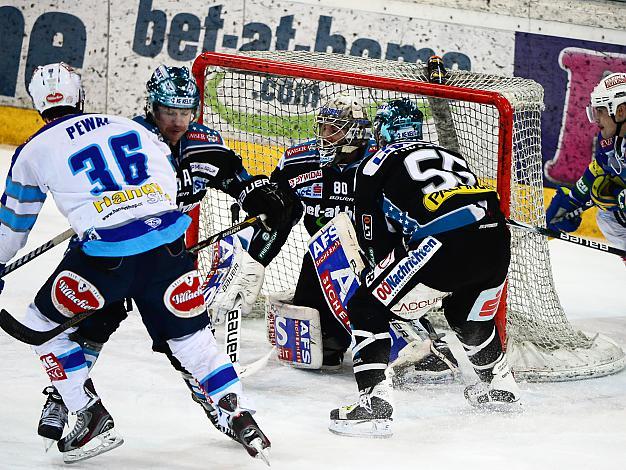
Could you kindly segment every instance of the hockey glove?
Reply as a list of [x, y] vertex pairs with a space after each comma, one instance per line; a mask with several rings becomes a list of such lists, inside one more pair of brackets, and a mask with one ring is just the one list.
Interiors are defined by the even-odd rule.
[[626, 211], [626, 189], [623, 190], [619, 192], [617, 199], [618, 203], [618, 206], [621, 211]]
[[261, 175], [257, 175], [246, 182], [238, 198], [239, 205], [250, 215], [266, 214], [267, 218], [267, 225], [272, 228], [278, 227], [290, 222], [292, 212], [295, 199], [292, 195], [280, 190], [276, 184], [271, 182], [266, 176]]
[[594, 204], [602, 210], [609, 211], [614, 211], [619, 209], [618, 197], [620, 193], [624, 188], [623, 183], [620, 178], [604, 174], [595, 178], [591, 186], [590, 195]]
[[546, 211], [547, 228], [551, 230], [557, 230], [567, 232], [572, 232], [578, 229], [582, 221], [581, 214], [584, 210], [577, 201], [570, 197], [570, 191], [566, 188], [558, 188], [549, 206]]
[[[4, 281], [1, 277], [0, 279], [0, 293], [1, 293], [4, 287]], [[4, 264], [0, 264], [0, 272], [2, 272], [4, 270], [5, 266]]]

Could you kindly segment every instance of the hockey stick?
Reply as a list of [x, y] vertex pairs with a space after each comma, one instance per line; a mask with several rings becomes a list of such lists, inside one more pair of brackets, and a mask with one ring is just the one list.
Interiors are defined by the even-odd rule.
[[[90, 316], [99, 310], [89, 310], [81, 312], [56, 327], [46, 331], [38, 331], [27, 327], [17, 320], [9, 313], [3, 309], [0, 312], [0, 328], [13, 337], [24, 343], [38, 346], [50, 340], [67, 329], [74, 326]], [[231, 227], [211, 236], [188, 249], [189, 252], [194, 253], [218, 241], [227, 236], [251, 226], [262, 220], [263, 215], [249, 218]]]
[[13, 262], [5, 266], [5, 267], [0, 273], [0, 278], [3, 278], [7, 274], [17, 269], [42, 254], [70, 238], [74, 233], [73, 229], [68, 229], [60, 234]]
[[617, 255], [622, 257], [626, 257], [626, 251], [607, 244], [577, 236], [571, 235], [565, 232], [541, 227], [536, 227], [512, 220], [506, 218], [506, 223], [511, 226], [519, 228], [545, 236], [552, 237], [563, 241], [593, 249]]

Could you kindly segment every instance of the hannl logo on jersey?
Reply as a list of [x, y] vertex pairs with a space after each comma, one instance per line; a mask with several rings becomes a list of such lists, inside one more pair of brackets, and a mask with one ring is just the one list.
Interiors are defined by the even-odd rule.
[[434, 254], [442, 245], [439, 241], [429, 236], [414, 250], [409, 251], [406, 257], [400, 260], [396, 266], [374, 290], [374, 294], [377, 299], [386, 306], [390, 304], [395, 297], [417, 271], [423, 267]]
[[314, 184], [297, 189], [296, 193], [301, 197], [313, 198], [318, 199], [322, 197], [322, 191], [323, 187], [322, 183], [314, 183]]
[[295, 177], [288, 180], [289, 185], [293, 188], [298, 185], [305, 183], [309, 181], [322, 178], [322, 169], [316, 170], [301, 174]]

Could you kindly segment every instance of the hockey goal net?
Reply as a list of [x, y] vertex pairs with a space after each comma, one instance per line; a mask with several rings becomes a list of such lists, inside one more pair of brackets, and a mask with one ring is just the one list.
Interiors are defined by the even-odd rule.
[[[458, 151], [465, 157], [481, 183], [495, 187], [500, 195], [502, 208], [507, 217], [535, 226], [545, 224], [540, 122], [543, 100], [543, 88], [532, 80], [450, 70], [447, 86], [428, 83], [423, 65], [322, 53], [283, 51], [258, 51], [232, 55], [207, 52], [194, 61], [193, 72], [201, 91], [200, 122], [219, 131], [228, 145], [242, 156], [246, 168], [252, 173], [270, 175], [286, 148], [313, 138], [315, 117], [318, 108], [333, 95], [349, 91], [361, 97], [373, 116], [378, 105], [390, 98], [408, 97], [419, 103], [425, 117], [424, 139]], [[505, 342], [510, 363], [518, 379], [537, 381], [570, 380], [611, 374], [624, 367], [624, 353], [613, 341], [600, 335], [590, 336], [573, 328], [563, 312], [553, 284], [547, 238], [512, 227], [512, 258], [507, 293], [498, 318], [506, 334]], [[267, 269], [263, 290], [264, 295], [294, 289], [308, 237], [301, 223], [293, 229], [288, 242]], [[200, 239], [233, 224], [230, 207], [234, 201], [223, 193], [212, 190], [201, 206], [196, 232]], [[207, 253], [200, 255], [200, 270], [207, 270]], [[256, 304], [263, 309], [262, 300]]]

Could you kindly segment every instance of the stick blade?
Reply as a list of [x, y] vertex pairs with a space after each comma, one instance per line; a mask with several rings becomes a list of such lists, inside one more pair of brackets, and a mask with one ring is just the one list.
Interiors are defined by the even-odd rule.
[[45, 332], [36, 331], [29, 328], [22, 324], [4, 309], [0, 309], [0, 328], [14, 338], [26, 344], [38, 346], [44, 343], [47, 339]]

